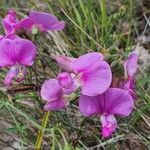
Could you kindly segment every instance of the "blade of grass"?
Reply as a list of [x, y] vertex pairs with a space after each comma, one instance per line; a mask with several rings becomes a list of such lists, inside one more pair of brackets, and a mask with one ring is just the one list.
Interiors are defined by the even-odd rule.
[[22, 140], [24, 140], [25, 142], [25, 140], [24, 136], [22, 132], [20, 132], [20, 126], [17, 121], [13, 113], [10, 108], [7, 108], [7, 109], [9, 112], [13, 120], [18, 131], [19, 135], [21, 139], [20, 143], [21, 141], [21, 146], [24, 150], [24, 146]]
[[106, 1], [104, 0], [99, 0], [101, 13], [101, 17], [102, 31], [102, 40], [103, 38], [105, 33], [107, 33], [107, 16], [106, 5]]
[[95, 45], [99, 47], [100, 48], [104, 49], [104, 47], [103, 47], [96, 41], [88, 34], [74, 21], [69, 17], [65, 11], [61, 8], [62, 11], [69, 20], [79, 29], [91, 40], [95, 43]]

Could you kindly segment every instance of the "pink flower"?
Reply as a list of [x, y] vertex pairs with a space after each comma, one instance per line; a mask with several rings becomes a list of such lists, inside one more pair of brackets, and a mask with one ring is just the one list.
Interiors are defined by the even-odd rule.
[[78, 76], [75, 78], [77, 78], [81, 87], [81, 93], [85, 95], [91, 96], [95, 96], [104, 92], [108, 89], [111, 83], [112, 79], [112, 75], [110, 67], [107, 62], [103, 60], [103, 55], [99, 53], [93, 52], [94, 53], [89, 53], [81, 56], [73, 63], [73, 67], [74, 73]]
[[36, 49], [34, 45], [31, 41], [15, 37], [7, 38], [5, 38], [0, 41], [0, 68], [7, 67], [11, 67], [5, 78], [5, 79], [4, 83], [7, 85], [11, 85], [12, 79], [15, 78], [18, 82], [24, 79], [24, 76], [26, 72], [26, 66], [31, 66], [33, 63], [34, 59], [36, 55]]
[[2, 23], [6, 34], [10, 34], [15, 32], [15, 27], [14, 27], [17, 22], [16, 14], [14, 10], [9, 10], [5, 18], [3, 20], [2, 18]]
[[42, 86], [41, 91], [41, 97], [46, 101], [46, 105], [44, 106], [44, 110], [48, 111], [49, 110], [55, 110], [62, 109], [66, 107], [67, 107], [68, 103], [67, 99], [68, 95], [69, 95], [76, 90], [76, 86], [74, 81], [69, 73], [65, 72], [59, 74], [57, 79], [52, 79], [46, 80]]
[[16, 30], [20, 29], [24, 29], [28, 31], [32, 31], [32, 29], [36, 28], [44, 32], [51, 31], [55, 30], [60, 31], [65, 27], [65, 23], [64, 21], [60, 21], [54, 16], [50, 14], [38, 11], [30, 11], [29, 13], [29, 17], [27, 17], [19, 21], [17, 20], [16, 16], [16, 12], [13, 10], [9, 10], [5, 18], [1, 20], [6, 34], [10, 34], [15, 33]]
[[89, 117], [90, 116], [101, 114], [101, 120], [100, 118], [102, 125], [102, 133], [103, 137], [108, 137], [115, 131], [117, 126], [117, 122], [115, 116], [113, 115], [118, 115], [122, 117], [128, 116], [132, 111], [134, 106], [134, 102], [132, 97], [130, 94], [123, 90], [118, 88], [109, 88], [107, 91], [100, 95], [95, 96], [93, 97], [87, 96], [82, 94], [79, 99], [79, 108], [82, 114]]
[[46, 101], [46, 105], [44, 106], [44, 110], [48, 111], [49, 110], [55, 110], [65, 108], [67, 105], [65, 98], [63, 96], [62, 90], [58, 83], [58, 80], [54, 79], [48, 79], [50, 80], [46, 80], [42, 86], [41, 91], [41, 97]]
[[127, 60], [125, 61], [123, 65], [124, 65], [125, 75], [126, 78], [133, 78], [137, 70], [138, 66], [137, 61], [138, 63], [138, 55], [136, 53], [132, 52], [129, 56]]
[[94, 53], [90, 53], [80, 56], [79, 58], [75, 59], [69, 57], [63, 56], [57, 56], [53, 57], [63, 68], [75, 74], [75, 77], [76, 83], [77, 81], [81, 88], [81, 93], [85, 95], [91, 96], [95, 96], [104, 92], [108, 89], [111, 83], [112, 79], [112, 75], [110, 67], [107, 62], [103, 60], [103, 55], [100, 53], [92, 52]]
[[37, 28], [44, 32], [51, 31], [55, 30], [60, 31], [65, 27], [65, 23], [64, 21], [60, 21], [54, 16], [50, 14], [38, 11], [30, 11], [29, 13], [29, 17], [27, 17], [18, 22], [15, 26], [17, 29], [23, 28], [22, 29], [30, 30], [30, 32], [33, 28]]
[[117, 126], [117, 121], [114, 115], [102, 115], [100, 118], [100, 120], [102, 124], [102, 136], [105, 138], [110, 137], [111, 134], [116, 130]]
[[137, 61], [138, 63], [138, 55], [136, 53], [132, 52], [129, 56], [128, 58], [124, 63], [124, 67], [125, 73], [124, 71], [125, 76], [125, 80], [122, 81], [121, 86], [124, 90], [128, 91], [135, 99], [136, 97], [136, 95], [134, 91], [135, 91], [135, 74], [137, 70], [138, 66]]

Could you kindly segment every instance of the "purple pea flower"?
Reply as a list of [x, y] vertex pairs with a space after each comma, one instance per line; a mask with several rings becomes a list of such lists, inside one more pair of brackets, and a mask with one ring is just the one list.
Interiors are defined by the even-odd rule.
[[134, 78], [135, 73], [136, 73], [138, 66], [137, 61], [138, 63], [138, 55], [136, 53], [132, 52], [129, 56], [127, 60], [125, 61], [123, 65], [124, 65], [125, 75], [126, 78]]
[[123, 90], [118, 88], [109, 88], [107, 91], [100, 95], [99, 95], [92, 97], [81, 94], [80, 98], [79, 99], [79, 106], [80, 112], [84, 115], [88, 117], [91, 116], [101, 114], [100, 120], [102, 124], [102, 136], [106, 138], [110, 136], [115, 131], [117, 127], [117, 123], [116, 119], [114, 115], [118, 115], [122, 117], [128, 116], [132, 111], [134, 106], [134, 102], [132, 97], [130, 94]]
[[5, 18], [1, 20], [6, 34], [10, 34], [15, 33], [16, 30], [20, 29], [24, 29], [30, 31], [35, 28], [39, 29], [39, 30], [44, 32], [51, 31], [55, 30], [60, 31], [65, 27], [65, 23], [64, 21], [60, 21], [54, 16], [50, 14], [38, 11], [30, 11], [29, 13], [29, 17], [27, 17], [19, 21], [17, 20], [16, 16], [16, 12], [13, 10], [9, 10]]
[[138, 63], [138, 55], [136, 53], [132, 52], [129, 56], [128, 59], [124, 62], [124, 66], [125, 74], [124, 72], [125, 76], [125, 80], [123, 81], [122, 82], [122, 88], [127, 91], [135, 98], [136, 98], [136, 95], [134, 91], [135, 89], [135, 74], [137, 70], [138, 66], [137, 61]]
[[19, 38], [12, 35], [12, 37], [7, 38], [3, 38], [0, 42], [0, 68], [7, 67], [11, 67], [6, 76], [5, 79], [4, 83], [9, 86], [14, 78], [19, 82], [23, 80], [26, 73], [26, 66], [31, 66], [33, 63], [34, 59], [36, 55], [36, 49], [34, 45], [31, 41]]
[[33, 30], [31, 29], [37, 28], [42, 31], [44, 32], [51, 31], [55, 30], [60, 31], [65, 27], [65, 23], [64, 21], [60, 21], [54, 16], [50, 14], [38, 11], [30, 11], [29, 13], [29, 17], [27, 17], [18, 22], [15, 26], [15, 28], [19, 29], [23, 28], [21, 29], [25, 29], [31, 31]]
[[10, 34], [15, 32], [15, 27], [13, 26], [15, 26], [17, 22], [16, 13], [14, 10], [9, 10], [5, 18], [3, 19], [2, 20], [2, 24], [4, 28], [6, 34]]
[[41, 97], [46, 101], [46, 105], [44, 106], [44, 110], [48, 111], [49, 110], [55, 110], [62, 109], [66, 107], [67, 107], [68, 103], [67, 99], [70, 94], [76, 90], [76, 86], [74, 81], [70, 74], [66, 72], [63, 72], [59, 74], [57, 79], [52, 79], [46, 80], [42, 86], [41, 91]]
[[90, 53], [80, 56], [73, 64], [73, 68], [74, 72], [77, 76], [77, 78], [81, 87], [81, 93], [85, 95], [91, 96], [95, 96], [99, 94], [101, 94], [106, 91], [109, 87], [111, 83], [112, 79], [112, 75], [110, 67], [107, 62], [103, 61], [103, 55], [99, 53], [93, 52], [94, 53]]
[[112, 79], [112, 75], [110, 67], [107, 62], [106, 63], [103, 59], [103, 55], [100, 53], [92, 52], [94, 53], [90, 53], [83, 55], [76, 59], [70, 58], [71, 57], [57, 56], [53, 57], [63, 68], [72, 72], [75, 74], [75, 77], [76, 83], [77, 81], [81, 88], [81, 93], [85, 95], [91, 96], [95, 96], [104, 92], [108, 89], [111, 83]]

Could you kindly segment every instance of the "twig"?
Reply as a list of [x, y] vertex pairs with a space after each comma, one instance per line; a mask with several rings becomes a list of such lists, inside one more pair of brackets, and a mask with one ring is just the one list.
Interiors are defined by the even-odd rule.
[[150, 26], [150, 22], [146, 15], [145, 14], [144, 12], [143, 15], [149, 26]]
[[125, 136], [124, 135], [120, 135], [116, 137], [110, 139], [105, 142], [99, 144], [95, 146], [89, 148], [89, 150], [94, 150], [95, 148], [99, 148], [108, 144], [112, 143], [116, 143], [118, 141], [126, 139], [125, 138]]

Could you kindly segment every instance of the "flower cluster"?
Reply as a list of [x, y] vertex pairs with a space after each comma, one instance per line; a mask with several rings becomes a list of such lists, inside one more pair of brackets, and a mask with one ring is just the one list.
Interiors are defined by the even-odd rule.
[[137, 68], [138, 55], [134, 52], [130, 54], [128, 59], [123, 63], [124, 67], [124, 78], [120, 82], [119, 86], [115, 88], [111, 87], [112, 79], [112, 73], [109, 64], [105, 61], [104, 56], [100, 53], [94, 52], [92, 53], [88, 53], [77, 58], [73, 58], [69, 57], [56, 55], [56, 56], [52, 55], [55, 60], [66, 72], [63, 72], [58, 75], [57, 79], [50, 79], [44, 82], [42, 86], [41, 93], [41, 97], [47, 102], [44, 108], [46, 111], [51, 110], [55, 110], [64, 108], [69, 105], [69, 95], [76, 91], [76, 90], [80, 91], [79, 104], [79, 109], [82, 114], [87, 117], [95, 115], [101, 115], [100, 120], [102, 124], [102, 137], [108, 137], [116, 130], [117, 126], [117, 121], [115, 115], [123, 117], [128, 116], [132, 111], [134, 106], [135, 92], [135, 75]]
[[0, 68], [6, 67], [10, 67], [10, 69], [7, 74], [4, 81], [5, 85], [9, 85], [8, 86], [12, 84], [12, 80], [14, 79], [19, 82], [23, 80], [25, 75], [27, 72], [26, 67], [31, 66], [33, 63], [37, 53], [36, 46], [31, 41], [24, 39], [23, 39], [17, 35], [17, 31], [22, 29], [30, 33], [36, 29], [45, 32], [56, 30], [59, 31], [63, 29], [65, 25], [65, 21], [60, 21], [54, 16], [53, 15], [42, 12], [36, 11], [30, 11], [28, 17], [21, 19], [23, 20], [18, 20], [16, 16], [16, 12], [13, 10], [9, 10], [8, 13], [5, 18], [2, 19], [2, 24], [4, 28], [5, 34], [0, 36]]
[[9, 10], [7, 15], [2, 21], [2, 25], [3, 23], [4, 29], [6, 34], [14, 33], [16, 31], [20, 29], [23, 29], [28, 31], [32, 31], [34, 29], [40, 29], [38, 30], [46, 32], [50, 30], [55, 30], [59, 31], [61, 30], [65, 27], [65, 23], [64, 21], [60, 21], [54, 16], [50, 14], [42, 12], [36, 11], [31, 11], [29, 12], [29, 16], [22, 19], [23, 20], [18, 21], [16, 17], [16, 12], [13, 10]]
[[[63, 68], [63, 72], [59, 73], [56, 79], [52, 78], [49, 79], [44, 82], [41, 88], [41, 96], [46, 102], [44, 109], [46, 111], [57, 110], [65, 108], [69, 105], [69, 100], [72, 94], [78, 92], [80, 93], [79, 100], [79, 109], [82, 114], [87, 117], [95, 115], [100, 115], [100, 119], [102, 126], [102, 137], [108, 137], [116, 130], [117, 126], [117, 121], [115, 117], [117, 115], [123, 117], [128, 116], [132, 112], [134, 105], [134, 99], [136, 99], [135, 88], [135, 75], [138, 65], [137, 66], [138, 57], [136, 53], [132, 52], [127, 59], [123, 62], [124, 70], [124, 78], [120, 82], [118, 87], [111, 87], [112, 79], [112, 73], [110, 65], [107, 63], [103, 54], [96, 52], [92, 52], [83, 55], [77, 58], [75, 58], [59, 55], [52, 55], [52, 58]], [[63, 29], [65, 25], [65, 21], [60, 21], [53, 15], [37, 11], [30, 11], [28, 16], [19, 21], [16, 17], [16, 11], [10, 10], [7, 15], [2, 21], [3, 26], [5, 31], [5, 35], [0, 35], [0, 68], [7, 67], [11, 67], [6, 76], [4, 83], [9, 86], [14, 78], [19, 82], [23, 80], [25, 75], [27, 71], [26, 67], [30, 66], [33, 64], [37, 51], [35, 45], [31, 41], [24, 39], [20, 38], [17, 34], [18, 30], [22, 29], [30, 33], [37, 30], [44, 32], [52, 31], [55, 30], [59, 31]]]

